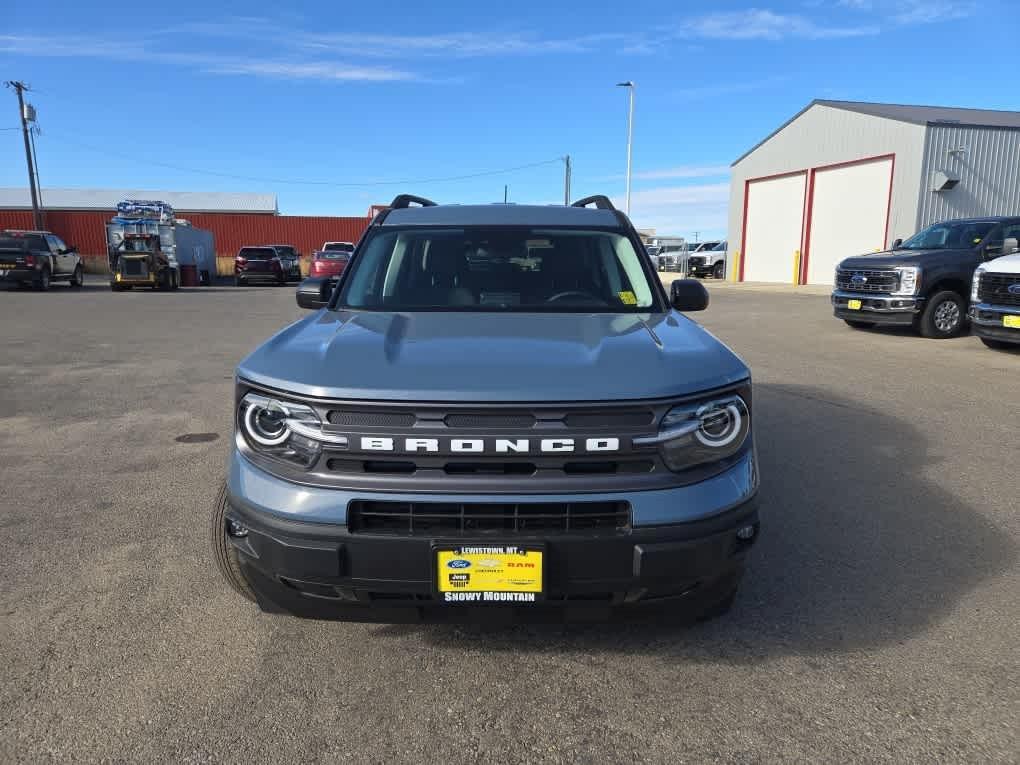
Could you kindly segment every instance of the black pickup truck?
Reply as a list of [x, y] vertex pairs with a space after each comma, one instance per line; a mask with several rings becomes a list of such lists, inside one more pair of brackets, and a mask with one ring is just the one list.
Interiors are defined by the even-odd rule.
[[965, 329], [973, 275], [979, 264], [1001, 255], [1005, 233], [1020, 226], [1020, 217], [990, 217], [946, 221], [932, 225], [905, 241], [896, 240], [889, 251], [844, 259], [837, 267], [831, 300], [835, 316], [854, 328], [865, 329], [880, 325], [910, 325], [923, 336], [933, 338], [955, 337]]
[[16, 283], [20, 286], [31, 285], [38, 290], [48, 290], [52, 281], [65, 280], [72, 287], [82, 287], [84, 270], [82, 259], [76, 247], [68, 247], [60, 238], [48, 231], [8, 230], [0, 231], [0, 279]]

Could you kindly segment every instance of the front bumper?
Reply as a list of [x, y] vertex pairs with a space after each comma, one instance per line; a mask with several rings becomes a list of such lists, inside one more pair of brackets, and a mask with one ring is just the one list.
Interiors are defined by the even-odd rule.
[[1005, 342], [1020, 344], [1020, 330], [1003, 326], [1003, 317], [1008, 316], [1020, 316], [1020, 306], [1000, 306], [983, 303], [971, 305], [969, 312], [971, 323], [972, 334], [979, 337]]
[[[264, 608], [313, 617], [374, 621], [458, 621], [509, 617], [513, 619], [606, 618], [621, 606], [654, 605], [678, 600], [696, 602], [714, 598], [736, 585], [746, 554], [758, 536], [757, 475], [752, 454], [724, 473], [698, 484], [673, 489], [613, 495], [495, 497], [356, 493], [302, 486], [278, 480], [234, 452], [228, 483], [229, 518], [249, 530], [245, 537], [229, 537]], [[627, 530], [595, 535], [569, 532], [538, 536], [515, 534], [505, 537], [455, 538], [352, 532], [346, 525], [346, 505], [354, 498], [446, 502], [542, 502], [619, 499], [631, 503], [633, 523]], [[526, 605], [445, 605], [434, 594], [434, 543], [541, 543], [546, 551], [545, 600]], [[747, 540], [738, 538], [736, 531], [750, 527], [754, 531]]]
[[[834, 316], [840, 319], [892, 325], [909, 325], [913, 323], [917, 315], [921, 313], [924, 307], [924, 297], [884, 295], [869, 293], [860, 293], [834, 289], [831, 296]], [[861, 305], [859, 309], [848, 308], [850, 300], [859, 300]]]

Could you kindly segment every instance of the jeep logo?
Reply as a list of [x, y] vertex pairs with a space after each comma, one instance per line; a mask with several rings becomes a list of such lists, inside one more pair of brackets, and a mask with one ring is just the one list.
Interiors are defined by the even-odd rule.
[[620, 451], [620, 439], [616, 437], [568, 438], [544, 438], [540, 439], [518, 438], [400, 438], [377, 436], [363, 436], [355, 442], [360, 444], [360, 450], [367, 452], [414, 453], [497, 454], [567, 453], [580, 452], [595, 453]]

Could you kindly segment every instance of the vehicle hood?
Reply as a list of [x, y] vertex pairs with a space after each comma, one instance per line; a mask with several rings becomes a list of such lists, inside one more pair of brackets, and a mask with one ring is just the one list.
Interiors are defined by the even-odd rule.
[[316, 397], [370, 400], [397, 399], [428, 402], [474, 401], [483, 402], [595, 401], [657, 398], [698, 392], [746, 379], [750, 374], [744, 362], [699, 325], [680, 314], [556, 314], [425, 312], [405, 313], [332, 311], [324, 309], [282, 330], [240, 363], [237, 376], [275, 388]]
[[989, 261], [984, 265], [984, 269], [991, 272], [1013, 274], [1020, 274], [1020, 254], [1010, 254], [1012, 255], [1003, 256]]
[[843, 260], [838, 266], [844, 270], [857, 269], [866, 270], [870, 269], [891, 268], [899, 266], [920, 266], [940, 264], [944, 262], [959, 262], [960, 258], [973, 254], [972, 250], [964, 249], [905, 250], [901, 249], [850, 257]]

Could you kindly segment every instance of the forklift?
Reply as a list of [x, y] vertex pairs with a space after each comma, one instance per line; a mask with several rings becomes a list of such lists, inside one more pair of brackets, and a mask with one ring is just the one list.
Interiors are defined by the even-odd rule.
[[160, 245], [160, 235], [150, 233], [125, 233], [121, 236], [109, 238], [108, 250], [111, 279], [110, 284], [112, 291], [122, 291], [137, 286], [147, 286], [153, 289], [174, 290], [180, 287], [180, 270], [175, 258], [164, 253]]

